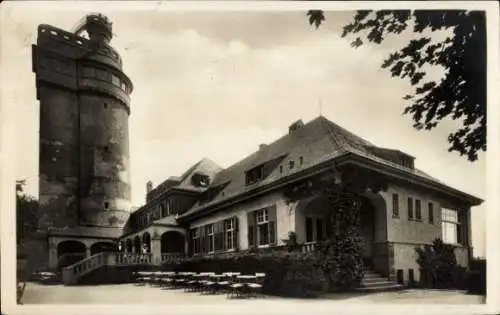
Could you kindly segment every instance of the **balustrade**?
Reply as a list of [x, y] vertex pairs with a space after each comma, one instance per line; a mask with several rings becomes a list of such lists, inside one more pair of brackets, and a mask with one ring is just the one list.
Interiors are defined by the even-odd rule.
[[62, 269], [62, 279], [64, 284], [70, 284], [80, 277], [106, 264], [106, 253], [101, 253], [94, 255], [84, 259], [74, 264], [69, 266]]
[[105, 265], [110, 266], [146, 265], [160, 265], [166, 262], [177, 262], [185, 257], [185, 253], [162, 253], [161, 257], [157, 257], [153, 261], [153, 256], [151, 253], [147, 254], [129, 253], [121, 252], [104, 252], [93, 255], [63, 269], [62, 272], [63, 284], [72, 284], [79, 278], [92, 271]]
[[304, 253], [312, 252], [316, 250], [316, 246], [317, 242], [315, 241], [311, 241], [313, 242], [307, 242], [302, 244], [301, 247], [301, 251]]

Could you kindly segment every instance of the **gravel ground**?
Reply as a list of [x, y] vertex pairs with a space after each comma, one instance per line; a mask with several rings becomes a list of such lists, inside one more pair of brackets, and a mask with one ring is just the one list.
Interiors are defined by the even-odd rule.
[[[223, 304], [238, 303], [233, 299], [227, 299], [226, 295], [204, 295], [197, 293], [187, 293], [182, 290], [174, 290], [145, 286], [138, 286], [131, 284], [65, 287], [61, 285], [42, 285], [35, 283], [28, 283], [22, 300], [23, 304], [127, 304]], [[329, 294], [318, 300], [324, 302], [328, 300], [351, 303], [371, 303], [422, 304], [461, 304], [476, 305], [484, 303], [484, 297], [475, 295], [468, 295], [460, 291], [418, 290], [405, 290], [403, 291], [373, 293], [369, 294], [360, 293], [338, 294]], [[238, 300], [239, 303], [254, 303], [264, 299], [268, 301], [277, 300], [284, 301], [288, 300], [301, 301], [297, 299], [287, 299], [272, 297], [260, 297], [250, 299]], [[312, 303], [316, 300], [307, 300]]]

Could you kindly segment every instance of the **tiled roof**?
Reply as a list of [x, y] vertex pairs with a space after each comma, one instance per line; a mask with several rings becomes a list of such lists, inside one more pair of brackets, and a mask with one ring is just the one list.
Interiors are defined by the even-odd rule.
[[[380, 148], [352, 133], [322, 116], [319, 116], [296, 130], [283, 136], [274, 142], [264, 146], [249, 156], [216, 174], [210, 186], [213, 187], [225, 183], [230, 183], [210, 201], [195, 205], [181, 216], [185, 217], [202, 210], [207, 207], [232, 198], [260, 187], [268, 185], [277, 180], [335, 158], [349, 152], [369, 159], [432, 182], [445, 186], [442, 182], [417, 169], [408, 168], [386, 159], [387, 154], [401, 154], [413, 158], [409, 155], [398, 150]], [[262, 180], [254, 184], [246, 185], [245, 172], [264, 163], [280, 157], [284, 157], [281, 162]], [[290, 161], [294, 161], [294, 166], [291, 170], [289, 165]], [[385, 152], [383, 157], [377, 152]], [[280, 164], [283, 169], [280, 171]]]

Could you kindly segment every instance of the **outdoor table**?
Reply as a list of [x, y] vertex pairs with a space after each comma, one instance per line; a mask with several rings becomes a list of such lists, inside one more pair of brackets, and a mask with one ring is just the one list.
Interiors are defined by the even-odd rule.
[[237, 278], [240, 279], [246, 280], [255, 279], [258, 277], [254, 275], [238, 275]]

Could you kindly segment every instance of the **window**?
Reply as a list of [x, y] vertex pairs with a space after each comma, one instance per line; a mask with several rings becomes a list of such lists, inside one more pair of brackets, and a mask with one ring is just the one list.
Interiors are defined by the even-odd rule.
[[248, 241], [249, 247], [253, 247], [273, 245], [276, 243], [276, 206], [269, 206], [271, 207], [264, 208], [257, 211], [248, 212], [247, 215]]
[[225, 249], [227, 250], [231, 250], [236, 248], [237, 238], [236, 240], [237, 235], [235, 229], [236, 219], [227, 219], [229, 220], [225, 220]]
[[95, 77], [98, 79], [103, 80], [107, 80], [107, 72], [105, 70], [99, 69], [95, 69]]
[[164, 201], [162, 201], [162, 203], [160, 205], [160, 215], [161, 217], [165, 217], [166, 216], [165, 205]]
[[395, 218], [399, 218], [399, 195], [397, 194], [393, 194], [392, 197], [392, 207], [393, 217]]
[[201, 253], [200, 252], [200, 237], [199, 228], [194, 228], [196, 229], [192, 229], [190, 235], [191, 233], [191, 249], [193, 254]]
[[313, 222], [312, 218], [308, 217], [306, 219], [306, 242], [312, 242], [313, 240]]
[[323, 223], [323, 219], [319, 218], [317, 219], [316, 220], [316, 240], [318, 241], [323, 240], [324, 236], [323, 235], [323, 231], [324, 227]]
[[401, 162], [402, 166], [413, 169], [414, 167], [413, 163], [413, 159], [408, 157], [409, 158], [402, 158]]
[[166, 212], [167, 214], [165, 215], [170, 216], [172, 213], [172, 202], [170, 198], [169, 198], [166, 203]]
[[258, 245], [265, 245], [269, 244], [269, 234], [268, 211], [266, 208], [265, 210], [261, 210], [256, 212], [256, 220], [258, 228]]
[[263, 179], [263, 171], [264, 169], [262, 165], [257, 167], [256, 167], [246, 172], [246, 184], [249, 185], [257, 182]]
[[103, 148], [105, 153], [107, 153], [109, 150], [108, 146], [104, 146], [104, 148]]
[[125, 82], [122, 81], [121, 84], [121, 89], [126, 92], [127, 90], [126, 91], [126, 86]]
[[430, 224], [433, 224], [434, 222], [434, 209], [433, 204], [434, 203], [430, 202], [428, 204], [428, 217], [429, 217], [428, 219]]
[[107, 109], [108, 105], [105, 101], [103, 104], [104, 109]]
[[289, 161], [289, 168], [292, 169], [294, 168], [294, 164], [295, 165], [293, 160]]
[[410, 196], [408, 199], [407, 211], [408, 209], [408, 219], [411, 220], [413, 219], [413, 200]]
[[299, 160], [300, 165], [303, 165], [303, 157], [301, 156], [300, 155]]
[[443, 242], [451, 244], [461, 244], [462, 242], [461, 224], [458, 210], [447, 209], [443, 208], [442, 211], [442, 226]]
[[83, 67], [82, 72], [82, 77], [91, 78], [93, 78], [95, 76], [94, 69], [90, 67]]
[[107, 209], [109, 208], [109, 202], [104, 202], [104, 208]]
[[415, 215], [417, 220], [421, 220], [422, 219], [421, 212], [421, 200], [417, 200], [419, 199], [415, 200]]
[[279, 170], [280, 168], [280, 174], [283, 173], [283, 167], [281, 164]]
[[256, 212], [257, 234], [257, 243], [259, 246], [268, 245], [270, 244], [273, 237], [274, 229], [272, 232], [271, 229], [272, 227], [269, 221], [269, 213], [268, 209], [264, 209]]
[[214, 228], [213, 224], [210, 224], [206, 226], [206, 227], [208, 243], [207, 251], [210, 253], [214, 252]]
[[111, 75], [112, 81], [112, 83], [117, 86], [120, 86], [120, 78], [117, 76], [113, 74]]

